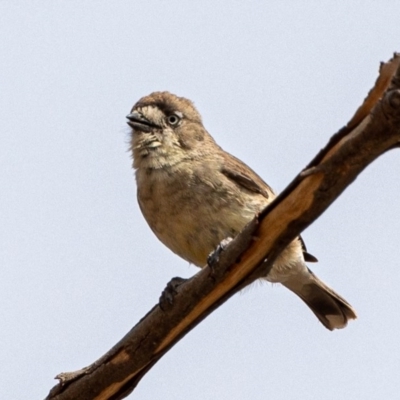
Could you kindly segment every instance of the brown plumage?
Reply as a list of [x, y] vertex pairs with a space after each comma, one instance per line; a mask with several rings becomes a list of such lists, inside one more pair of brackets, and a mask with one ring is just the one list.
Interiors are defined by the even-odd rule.
[[[138, 201], [142, 212], [150, 227], [159, 239], [174, 252], [186, 260], [200, 267], [206, 265], [207, 257], [223, 239], [237, 235], [250, 220], [276, 197], [275, 193], [256, 173], [240, 160], [221, 149], [204, 128], [201, 117], [190, 100], [165, 92], [156, 92], [139, 100], [128, 116], [128, 123], [132, 128], [131, 150], [133, 155], [138, 191]], [[356, 313], [348, 303], [316, 277], [306, 266], [305, 261], [317, 261], [306, 251], [303, 241], [299, 236], [278, 257], [266, 279], [271, 282], [279, 282], [296, 294], [308, 305], [325, 327], [331, 330], [345, 327], [350, 319], [356, 319]]]

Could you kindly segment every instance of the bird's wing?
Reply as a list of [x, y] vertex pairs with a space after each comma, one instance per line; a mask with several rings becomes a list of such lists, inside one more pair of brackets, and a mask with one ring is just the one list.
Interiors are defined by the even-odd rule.
[[222, 166], [221, 171], [227, 178], [231, 180], [236, 184], [252, 192], [257, 193], [262, 195], [266, 198], [272, 200], [275, 196], [275, 195], [271, 187], [264, 182], [258, 175], [245, 164], [242, 161], [231, 155], [228, 157], [224, 157], [224, 163]]
[[[270, 186], [264, 182], [262, 178], [257, 175], [256, 173], [240, 160], [230, 154], [230, 157], [225, 157], [221, 171], [225, 176], [236, 184], [252, 192], [260, 194], [266, 198], [271, 200], [276, 196]], [[303, 251], [304, 260], [308, 262], [318, 262], [318, 258], [307, 252], [306, 246], [301, 236], [299, 236]]]
[[302, 247], [303, 252], [304, 260], [308, 262], [318, 262], [318, 259], [314, 256], [311, 254], [307, 252], [307, 249], [304, 241], [302, 237], [300, 235], [299, 237]]

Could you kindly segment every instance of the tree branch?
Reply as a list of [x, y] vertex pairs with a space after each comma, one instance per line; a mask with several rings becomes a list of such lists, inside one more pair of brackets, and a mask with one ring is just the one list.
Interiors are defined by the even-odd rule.
[[207, 266], [186, 282], [174, 288], [176, 292], [171, 306], [164, 302], [162, 308], [158, 304], [118, 343], [105, 355], [89, 367], [72, 373], [62, 373], [56, 377], [61, 381], [49, 393], [47, 400], [112, 400], [123, 399], [131, 393], [142, 378], [160, 358], [184, 336], [214, 310], [245, 286], [259, 277], [267, 274], [277, 256], [291, 241], [320, 216], [369, 163], [385, 152], [400, 145], [400, 55], [396, 54], [388, 63], [381, 64], [380, 73], [374, 87], [348, 124], [332, 137], [327, 145], [272, 203], [259, 215], [254, 218], [239, 235], [222, 250], [211, 268]]

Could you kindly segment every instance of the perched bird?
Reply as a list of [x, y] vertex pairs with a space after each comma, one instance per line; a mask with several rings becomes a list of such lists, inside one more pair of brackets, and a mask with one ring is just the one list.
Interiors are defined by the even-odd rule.
[[[127, 118], [131, 131], [131, 147], [137, 184], [137, 195], [140, 208], [148, 224], [160, 241], [182, 258], [199, 267], [206, 266], [208, 256], [223, 239], [236, 236], [250, 220], [276, 197], [275, 193], [256, 173], [240, 160], [223, 150], [205, 129], [200, 115], [190, 100], [165, 92], [155, 92], [137, 101]], [[268, 281], [280, 283], [296, 294], [308, 305], [324, 326], [330, 330], [345, 327], [350, 319], [357, 318], [354, 309], [341, 297], [315, 276], [305, 263], [314, 257], [306, 253], [300, 237], [289, 244], [276, 260], [269, 274], [264, 278]]]

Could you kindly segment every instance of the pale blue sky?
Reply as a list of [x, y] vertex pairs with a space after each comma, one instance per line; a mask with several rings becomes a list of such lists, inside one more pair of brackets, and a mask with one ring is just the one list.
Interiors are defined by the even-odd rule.
[[[124, 120], [132, 105], [142, 96], [156, 90], [167, 90], [192, 99], [202, 114], [205, 126], [223, 148], [245, 161], [278, 191], [282, 190], [328, 140], [349, 119], [374, 82], [380, 62], [400, 50], [399, 1], [268, 1], [74, 1], [4, 1], [0, 2], [0, 116], [2, 131], [0, 138], [0, 321], [0, 399], [43, 399], [54, 383], [56, 373], [78, 369], [96, 360], [119, 339], [156, 303], [167, 281], [174, 276], [190, 276], [197, 271], [172, 253], [157, 240], [140, 215], [128, 146], [129, 131]], [[210, 399], [295, 400], [301, 399], [348, 400], [397, 399], [400, 391], [399, 235], [399, 152], [391, 152], [370, 166], [327, 212], [303, 234], [310, 251], [321, 260], [311, 268], [354, 306], [360, 317], [343, 331], [327, 332], [303, 303], [281, 286], [258, 285], [233, 298], [191, 332], [148, 373], [131, 397], [143, 400]]]

